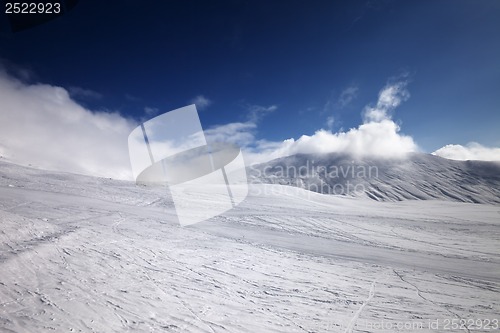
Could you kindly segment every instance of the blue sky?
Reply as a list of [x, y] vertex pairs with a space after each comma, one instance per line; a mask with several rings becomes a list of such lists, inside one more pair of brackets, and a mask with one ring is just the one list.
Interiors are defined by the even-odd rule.
[[41, 83], [66, 89], [79, 104], [92, 111], [117, 112], [122, 116], [139, 120], [189, 104], [197, 97], [203, 127], [250, 121], [254, 114], [254, 140], [278, 141], [313, 134], [318, 130], [345, 131], [361, 125], [366, 107], [377, 103], [381, 90], [393, 81], [404, 80], [408, 98], [391, 112], [393, 120], [400, 125], [401, 133], [411, 136], [422, 151], [431, 152], [448, 144], [465, 144], [472, 142], [491, 147], [500, 147], [500, 37], [500, 2], [496, 0], [472, 1], [457, 0], [451, 1], [418, 0], [411, 1], [93, 1], [82, 0], [73, 10], [61, 17], [32, 29], [14, 33], [8, 31], [4, 16], [0, 38], [0, 58], [4, 70], [27, 85]]

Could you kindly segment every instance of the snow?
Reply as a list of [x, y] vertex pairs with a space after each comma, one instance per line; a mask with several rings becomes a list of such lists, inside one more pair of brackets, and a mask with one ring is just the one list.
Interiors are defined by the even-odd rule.
[[[378, 332], [401, 331], [435, 332], [430, 324], [438, 320], [439, 330], [445, 330], [446, 320], [498, 320], [500, 311], [500, 206], [438, 200], [410, 200], [394, 202], [379, 202], [363, 197], [350, 197], [320, 194], [293, 187], [273, 184], [251, 184], [248, 198], [236, 208], [204, 222], [187, 227], [179, 227], [173, 205], [165, 189], [139, 186], [129, 182], [29, 169], [0, 161], [0, 331], [5, 332], [271, 332]], [[402, 324], [416, 325], [419, 329], [397, 329]], [[489, 332], [493, 329], [474, 329], [474, 332]]]
[[412, 153], [403, 157], [390, 159], [386, 158], [369, 157], [359, 158], [344, 154], [299, 154], [278, 159], [262, 164], [248, 167], [250, 182], [259, 183], [289, 185], [303, 188], [320, 193], [355, 196], [365, 196], [378, 201], [426, 200], [433, 199], [478, 203], [500, 204], [500, 162], [470, 161], [455, 161], [428, 154], [418, 153]]

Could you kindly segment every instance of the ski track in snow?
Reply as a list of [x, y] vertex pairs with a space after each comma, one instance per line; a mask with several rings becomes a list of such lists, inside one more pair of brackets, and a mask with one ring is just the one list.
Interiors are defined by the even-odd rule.
[[[173, 204], [161, 189], [139, 187], [127, 182], [33, 170], [2, 163], [0, 170], [0, 331], [5, 332], [317, 332], [379, 332], [398, 331], [396, 327], [379, 329], [367, 327], [368, 323], [422, 321], [450, 319], [495, 319], [500, 311], [500, 223], [499, 206], [432, 201], [386, 203], [357, 198], [339, 198], [276, 185], [254, 185], [247, 199], [238, 207], [209, 221], [187, 227], [177, 226]], [[418, 332], [434, 332], [425, 326]]]
[[357, 321], [365, 306], [371, 301], [375, 294], [375, 281], [373, 281], [370, 287], [368, 298], [364, 301], [360, 307], [356, 312], [353, 317], [350, 321], [345, 331], [343, 332], [348, 333], [352, 333], [354, 329]]

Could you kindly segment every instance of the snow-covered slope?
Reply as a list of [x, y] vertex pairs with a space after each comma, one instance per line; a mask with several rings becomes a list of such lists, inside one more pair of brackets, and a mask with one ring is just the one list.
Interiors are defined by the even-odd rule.
[[[473, 332], [491, 332], [500, 311], [500, 210], [497, 205], [428, 200], [422, 201], [380, 202], [361, 197], [355, 198], [324, 195], [289, 186], [258, 184], [251, 185], [249, 196], [240, 206], [212, 219], [186, 228], [177, 224], [174, 205], [163, 188], [136, 187], [135, 183], [24, 168], [0, 161], [0, 332], [320, 332], [424, 332], [451, 331], [451, 320], [465, 320]], [[488, 322], [489, 329], [478, 329]]]
[[438, 199], [464, 202], [500, 204], [500, 163], [496, 162], [468, 161], [455, 161], [428, 154], [414, 153], [400, 159], [364, 158], [360, 159], [345, 155], [332, 154], [318, 155], [309, 155], [301, 154], [278, 159], [248, 168], [250, 181], [256, 183], [280, 184], [295, 186], [321, 193], [358, 196], [363, 195], [378, 201], [389, 201]]

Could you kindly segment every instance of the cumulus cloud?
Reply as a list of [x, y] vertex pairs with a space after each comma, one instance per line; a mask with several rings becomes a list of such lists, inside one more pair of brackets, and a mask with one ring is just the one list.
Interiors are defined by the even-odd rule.
[[[322, 129], [317, 131], [312, 135], [304, 135], [297, 139], [290, 138], [281, 142], [274, 142], [263, 140], [255, 140], [255, 127], [246, 137], [244, 147], [247, 163], [259, 163], [285, 156], [301, 153], [347, 153], [356, 156], [403, 157], [406, 153], [418, 151], [418, 147], [412, 137], [400, 133], [400, 126], [393, 121], [391, 114], [401, 103], [409, 98], [409, 94], [406, 89], [407, 81], [397, 81], [388, 84], [379, 92], [378, 99], [375, 105], [368, 105], [363, 111], [364, 122], [357, 127], [346, 131], [333, 132], [329, 130]], [[327, 126], [333, 126], [334, 117], [327, 119]], [[217, 127], [212, 130], [217, 132]], [[238, 137], [233, 132], [232, 136]], [[242, 127], [241, 130], [248, 130]], [[248, 138], [253, 138], [253, 141]]]
[[192, 104], [195, 104], [198, 110], [203, 110], [209, 107], [212, 103], [212, 101], [202, 95], [199, 95], [190, 100], [191, 105]]
[[4, 156], [16, 163], [27, 164], [47, 169], [123, 179], [132, 179], [130, 161], [128, 156], [127, 137], [136, 124], [114, 112], [94, 112], [83, 107], [73, 100], [66, 89], [45, 84], [27, 84], [11, 77], [4, 72], [0, 71], [0, 148]]
[[263, 141], [259, 142], [256, 149], [247, 149], [248, 163], [261, 163], [273, 159], [300, 153], [309, 154], [340, 153], [346, 153], [357, 157], [368, 156], [374, 156], [387, 158], [396, 157], [402, 157], [407, 153], [417, 151], [418, 147], [411, 137], [399, 133], [399, 126], [391, 120], [384, 120], [380, 122], [372, 122], [363, 124], [356, 128], [353, 128], [348, 131], [333, 133], [327, 130], [318, 130], [312, 136], [304, 135], [296, 140], [292, 138], [279, 143]]
[[437, 150], [432, 153], [434, 155], [449, 159], [458, 160], [472, 160], [495, 161], [500, 161], [500, 148], [486, 147], [474, 142], [471, 142], [465, 146], [454, 144], [450, 144], [443, 147]]

